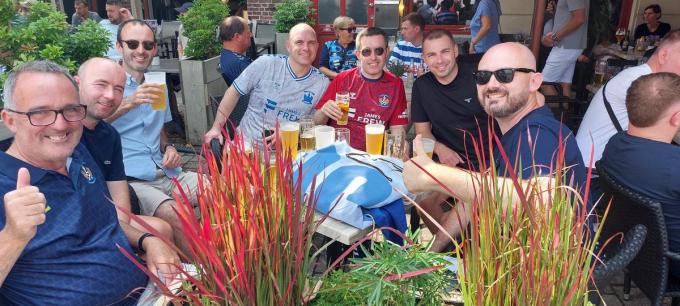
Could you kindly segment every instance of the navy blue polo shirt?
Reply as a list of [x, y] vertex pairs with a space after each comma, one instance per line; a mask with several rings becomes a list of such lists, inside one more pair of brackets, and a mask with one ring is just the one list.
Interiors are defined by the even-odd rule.
[[[585, 186], [586, 178], [586, 169], [572, 131], [567, 127], [555, 119], [553, 114], [549, 107], [544, 105], [530, 112], [501, 137], [502, 146], [515, 173], [526, 179], [535, 175], [547, 176], [554, 172], [556, 157], [561, 139], [565, 152], [564, 162], [566, 167], [571, 167], [567, 170], [566, 181], [568, 184], [573, 178], [574, 182], [571, 186]], [[497, 173], [503, 176], [507, 176], [507, 166], [499, 151], [495, 150], [495, 162]]]
[[220, 57], [220, 69], [223, 76], [229, 87], [233, 82], [241, 73], [252, 61], [251, 59], [241, 54], [226, 49], [222, 49]]
[[[614, 180], [640, 194], [659, 202], [662, 208], [668, 234], [669, 249], [674, 252], [680, 252], [680, 170], [680, 147], [670, 144], [630, 135], [625, 131], [613, 135], [605, 147], [599, 167], [603, 168]], [[671, 260], [671, 272], [675, 277], [680, 277], [680, 263]]]
[[[0, 151], [0, 193], [4, 194], [15, 189], [18, 169], [25, 166], [30, 172], [32, 185], [37, 186], [46, 198], [51, 210], [46, 213], [46, 222], [38, 227], [35, 237], [28, 243], [0, 288], [0, 301], [4, 304], [30, 305], [133, 305], [137, 302], [132, 298], [126, 298], [133, 290], [146, 287], [148, 277], [119, 250], [118, 245], [133, 254], [132, 248], [119, 225], [115, 209], [108, 199], [110, 197], [104, 181], [95, 163], [85, 147], [79, 144], [76, 148], [68, 165], [68, 176], [35, 167]], [[0, 228], [6, 226], [4, 203], [0, 211]]]
[[124, 167], [121, 141], [119, 133], [109, 124], [103, 121], [99, 121], [94, 130], [84, 127], [81, 142], [86, 147], [101, 171], [105, 181], [121, 181], [126, 180]]

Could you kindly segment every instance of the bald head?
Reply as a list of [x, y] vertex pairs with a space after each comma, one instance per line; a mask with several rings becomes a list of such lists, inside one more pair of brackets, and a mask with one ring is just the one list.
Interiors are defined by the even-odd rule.
[[243, 18], [238, 16], [229, 16], [223, 20], [219, 27], [219, 32], [221, 41], [231, 41], [236, 34], [241, 34], [248, 29], [248, 25], [247, 21]]
[[124, 69], [115, 61], [105, 58], [91, 58], [82, 64], [79, 69], [77, 78], [80, 88], [80, 93], [79, 93], [81, 104], [87, 105], [87, 118], [83, 122], [87, 127], [92, 129], [97, 122], [112, 115], [122, 102], [125, 85], [126, 77]]
[[521, 44], [513, 42], [503, 43], [495, 45], [486, 52], [479, 63], [479, 70], [489, 70], [493, 71], [502, 68], [527, 68], [535, 70], [536, 68], [536, 60], [530, 49]]
[[289, 54], [289, 59], [291, 63], [301, 68], [301, 70], [306, 70], [313, 64], [318, 48], [318, 43], [315, 31], [312, 27], [304, 23], [299, 23], [291, 28], [286, 46]]
[[85, 77], [92, 69], [96, 69], [107, 70], [114, 74], [118, 75], [123, 74], [124, 78], [124, 71], [122, 67], [115, 61], [109, 58], [95, 57], [96, 58], [91, 58], [86, 61], [79, 67], [77, 75], [81, 78]]
[[316, 34], [313, 28], [309, 25], [305, 23], [298, 23], [290, 29], [289, 34], [289, 40], [294, 41], [294, 37], [305, 34], [310, 33]]

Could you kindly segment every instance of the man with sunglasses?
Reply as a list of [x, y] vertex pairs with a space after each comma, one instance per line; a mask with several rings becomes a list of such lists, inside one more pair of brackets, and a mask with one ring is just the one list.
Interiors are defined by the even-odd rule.
[[78, 87], [65, 68], [48, 61], [37, 61], [23, 64], [10, 73], [4, 87], [5, 107], [2, 112], [3, 123], [16, 135], [7, 152], [0, 152], [0, 191], [4, 196], [0, 209], [0, 305], [94, 305], [111, 304], [134, 305], [136, 297], [129, 294], [146, 285], [148, 278], [121, 250], [133, 255], [133, 247], [138, 247], [136, 238], [119, 224], [115, 207], [109, 201], [110, 195], [97, 165], [84, 146], [79, 143], [82, 132], [82, 120], [86, 115], [86, 107], [79, 104]]
[[182, 225], [175, 211], [176, 203], [172, 195], [179, 191], [171, 179], [176, 178], [186, 193], [191, 204], [196, 204], [195, 190], [198, 184], [197, 174], [189, 171], [184, 172], [181, 167], [181, 156], [168, 140], [163, 125], [172, 120], [166, 94], [166, 106], [164, 110], [154, 110], [149, 103], [161, 96], [166, 89], [159, 84], [144, 83], [144, 75], [157, 51], [153, 31], [149, 25], [141, 20], [136, 19], [123, 22], [119, 27], [117, 48], [123, 56], [123, 65], [126, 75], [123, 103], [113, 115], [106, 119], [120, 133], [125, 171], [129, 182], [139, 199], [141, 214], [157, 217], [169, 223], [173, 230], [175, 242], [185, 254], [189, 254], [185, 238], [181, 230]]
[[[497, 121], [501, 134], [501, 147], [494, 149], [495, 170], [498, 176], [512, 177], [511, 170], [519, 176], [521, 185], [533, 184], [526, 179], [539, 178], [539, 182], [546, 182], [541, 177], [553, 176], [559, 150], [564, 150], [565, 182], [578, 190], [585, 186], [586, 173], [581, 156], [571, 131], [565, 126], [555, 119], [551, 111], [544, 103], [544, 98], [538, 91], [542, 81], [542, 74], [535, 72], [535, 58], [529, 49], [519, 43], [503, 43], [490, 48], [482, 58], [475, 76], [479, 101], [487, 113]], [[432, 251], [443, 251], [451, 242], [449, 237], [457, 237], [469, 221], [473, 200], [479, 193], [478, 174], [461, 169], [435, 163], [423, 152], [419, 135], [415, 142], [417, 156], [405, 164], [403, 175], [407, 187], [411, 192], [437, 191], [456, 197], [466, 205], [457, 205], [443, 216], [440, 223], [446, 229], [446, 233], [439, 231], [435, 235]], [[509, 178], [505, 183], [499, 181], [498, 186], [513, 186]], [[432, 175], [447, 188], [442, 187], [425, 172]], [[506, 196], [501, 198], [517, 199], [517, 195], [513, 192], [512, 197]]]
[[380, 28], [371, 27], [364, 30], [358, 34], [356, 55], [359, 60], [359, 67], [341, 72], [333, 80], [319, 102], [315, 107], [314, 121], [318, 124], [327, 124], [331, 118], [330, 126], [339, 127], [336, 122], [342, 115], [338, 102], [334, 100], [338, 91], [348, 91], [350, 96], [348, 120], [346, 127], [350, 129], [350, 146], [360, 150], [365, 150], [365, 133], [364, 129], [367, 124], [381, 123], [395, 132], [403, 131], [408, 121], [406, 113], [406, 102], [404, 86], [402, 80], [384, 69], [388, 50], [386, 33]]
[[275, 55], [261, 56], [246, 68], [227, 90], [221, 102], [212, 127], [204, 136], [204, 142], [208, 143], [215, 138], [223, 139], [222, 132], [227, 120], [239, 101], [240, 97], [249, 94], [248, 108], [240, 122], [239, 128], [245, 137], [252, 140], [261, 140], [265, 130], [273, 130], [278, 122], [290, 121], [297, 122], [302, 116], [310, 114], [313, 107], [317, 102], [328, 85], [329, 81], [318, 69], [312, 66], [318, 50], [318, 43], [315, 31], [312, 27], [304, 23], [300, 23], [291, 28], [286, 46], [289, 56]]

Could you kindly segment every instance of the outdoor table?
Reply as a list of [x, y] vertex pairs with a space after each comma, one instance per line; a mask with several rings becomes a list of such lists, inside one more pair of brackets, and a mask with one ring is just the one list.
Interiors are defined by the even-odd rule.
[[254, 39], [256, 47], [261, 48], [263, 48], [267, 50], [268, 54], [275, 54], [277, 50], [276, 49], [275, 41], [273, 38], [259, 37], [255, 37]]

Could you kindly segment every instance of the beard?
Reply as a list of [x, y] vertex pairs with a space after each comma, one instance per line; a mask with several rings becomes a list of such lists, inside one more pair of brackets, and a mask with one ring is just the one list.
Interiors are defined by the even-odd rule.
[[[527, 104], [529, 95], [528, 91], [525, 90], [515, 94], [510, 94], [507, 90], [497, 87], [495, 88], [490, 88], [484, 91], [479, 97], [480, 102], [487, 114], [496, 118], [502, 118], [507, 117], [515, 113], [521, 109]], [[488, 98], [487, 95], [491, 95], [494, 94], [501, 94], [505, 95], [506, 102], [504, 103], [497, 98]]]

